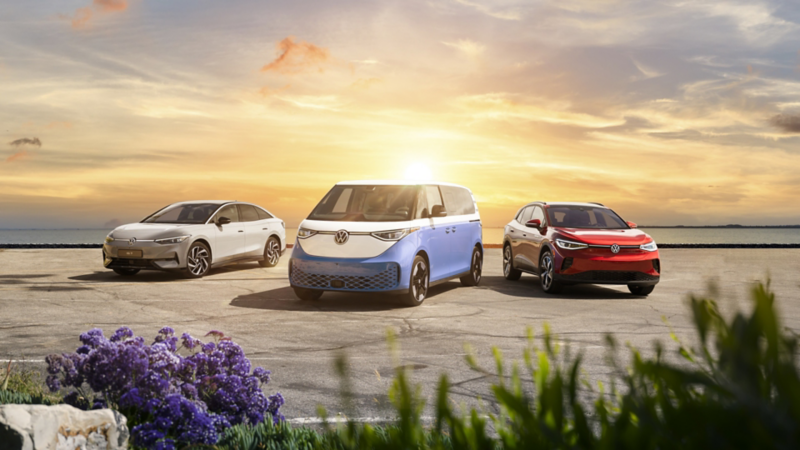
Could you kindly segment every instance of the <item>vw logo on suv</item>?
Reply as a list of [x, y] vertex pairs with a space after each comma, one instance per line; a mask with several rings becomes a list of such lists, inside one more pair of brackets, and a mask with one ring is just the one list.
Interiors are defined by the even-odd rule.
[[131, 246], [135, 244], [136, 240], [136, 239], [137, 238], [133, 237], [129, 239], [129, 246]]
[[345, 230], [341, 230], [337, 231], [334, 238], [336, 243], [340, 245], [342, 245], [346, 243], [349, 239], [349, 233]]
[[610, 249], [613, 254], [616, 254], [620, 252], [620, 247], [619, 245], [615, 243], [616, 244], [611, 245]]

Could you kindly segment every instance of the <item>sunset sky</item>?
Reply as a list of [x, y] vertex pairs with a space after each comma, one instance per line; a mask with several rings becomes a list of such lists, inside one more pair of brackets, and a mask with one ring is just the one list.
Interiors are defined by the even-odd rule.
[[602, 202], [639, 224], [800, 224], [800, 5], [795, 1], [735, 0], [525, 0], [266, 1], [262, 0], [39, 0], [0, 2], [0, 228], [95, 228], [137, 220], [168, 203], [196, 199], [235, 199], [259, 203], [295, 227], [335, 182], [351, 179], [402, 178], [410, 164], [427, 164], [434, 178], [471, 187], [476, 197], [486, 226], [503, 226], [520, 205], [533, 200]]

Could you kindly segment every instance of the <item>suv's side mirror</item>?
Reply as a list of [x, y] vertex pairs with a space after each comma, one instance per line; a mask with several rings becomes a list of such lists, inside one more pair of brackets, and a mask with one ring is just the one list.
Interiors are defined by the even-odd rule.
[[227, 217], [221, 216], [223, 217], [219, 217], [217, 221], [217, 225], [222, 225], [231, 223], [231, 219]]
[[541, 228], [542, 224], [540, 219], [532, 219], [534, 220], [529, 220], [525, 225], [530, 228]]
[[433, 205], [432, 210], [431, 217], [442, 217], [447, 216], [447, 212], [444, 206], [442, 205]]
[[633, 229], [637, 228], [637, 224], [633, 222], [627, 221], [629, 222], [626, 222], [629, 227]]

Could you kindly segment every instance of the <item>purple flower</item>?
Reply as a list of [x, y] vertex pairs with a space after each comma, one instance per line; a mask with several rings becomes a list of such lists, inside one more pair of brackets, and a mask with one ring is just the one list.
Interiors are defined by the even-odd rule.
[[202, 345], [202, 342], [197, 339], [195, 339], [188, 333], [183, 333], [181, 337], [182, 344], [186, 349], [192, 350], [197, 347]]
[[253, 371], [252, 375], [258, 379], [262, 385], [268, 384], [271, 379], [271, 371], [265, 369], [261, 367], [256, 367]]
[[134, 336], [133, 330], [127, 326], [123, 326], [116, 330], [114, 334], [108, 339], [113, 342], [123, 341], [130, 338]]

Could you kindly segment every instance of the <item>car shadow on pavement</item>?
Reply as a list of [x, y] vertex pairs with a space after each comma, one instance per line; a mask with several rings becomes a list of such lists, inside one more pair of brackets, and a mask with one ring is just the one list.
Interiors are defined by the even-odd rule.
[[[290, 286], [281, 288], [250, 294], [238, 296], [231, 301], [230, 305], [236, 307], [282, 311], [340, 311], [345, 312], [368, 311], [382, 311], [409, 308], [400, 301], [399, 295], [388, 294], [326, 291], [319, 301], [308, 301], [298, 300]], [[422, 307], [429, 302], [435, 301], [437, 295], [461, 286], [456, 283], [447, 283], [430, 288], [429, 293]]]
[[[68, 278], [72, 280], [81, 281], [108, 282], [180, 282], [193, 281], [192, 279], [186, 278], [182, 272], [174, 270], [170, 271], [144, 270], [132, 276], [121, 276], [110, 270], [94, 271], [93, 273], [73, 276]], [[240, 263], [210, 269], [203, 278], [213, 280], [215, 276], [260, 268], [258, 263]], [[231, 280], [227, 278], [221, 278], [224, 280]]]
[[548, 294], [543, 291], [538, 276], [524, 275], [518, 281], [510, 281], [501, 276], [489, 276], [482, 279], [478, 289], [488, 289], [506, 295], [542, 299], [577, 300], [625, 300], [640, 299], [644, 297], [632, 295], [624, 285], [619, 285], [623, 290], [618, 290], [607, 286], [586, 284], [564, 286], [559, 294]]

